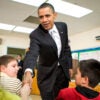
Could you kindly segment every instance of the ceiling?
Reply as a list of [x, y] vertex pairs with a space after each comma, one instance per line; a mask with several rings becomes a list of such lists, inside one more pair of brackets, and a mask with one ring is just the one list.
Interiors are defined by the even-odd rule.
[[[18, 26], [22, 26], [30, 28], [34, 28], [33, 29], [37, 27], [38, 26], [37, 21], [37, 8], [33, 6], [26, 5], [19, 3], [13, 2], [10, 0], [0, 0], [0, 23], [4, 23], [11, 24]], [[100, 27], [100, 0], [65, 0], [63, 1], [67, 1], [83, 7], [85, 7], [89, 9], [93, 10], [93, 13], [91, 13], [81, 18], [77, 18], [61, 14], [58, 14], [58, 16], [56, 20], [57, 21], [62, 21], [66, 23], [67, 23], [68, 27], [69, 35], [72, 35], [83, 32], [99, 27]], [[2, 31], [4, 30], [0, 30], [0, 32]], [[30, 18], [31, 16], [32, 18]], [[33, 20], [31, 19], [33, 18]], [[28, 18], [30, 19], [27, 19]]]

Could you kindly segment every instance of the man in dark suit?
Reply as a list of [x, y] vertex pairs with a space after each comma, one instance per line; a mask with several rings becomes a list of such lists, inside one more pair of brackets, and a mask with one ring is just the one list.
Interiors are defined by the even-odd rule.
[[23, 75], [23, 64], [22, 55], [20, 54], [18, 54], [16, 60], [17, 58], [19, 69], [19, 70], [17, 74], [17, 78], [21, 80], [19, 81], [22, 81]]
[[27, 82], [31, 83], [32, 81], [32, 77], [31, 72], [34, 76], [34, 73], [32, 73], [32, 69], [33, 71], [35, 64], [36, 66], [37, 57], [39, 57], [38, 66], [38, 76], [37, 74], [38, 85], [42, 99], [43, 100], [54, 100], [58, 94], [59, 90], [63, 88], [68, 87], [70, 79], [70, 75], [72, 75], [72, 59], [71, 54], [70, 47], [68, 44], [68, 39], [67, 26], [65, 23], [61, 22], [54, 22], [56, 15], [54, 8], [51, 4], [47, 3], [43, 3], [38, 9], [38, 13], [40, 24], [31, 34], [30, 37], [30, 47], [25, 57], [24, 65], [25, 73], [24, 79], [24, 83]]

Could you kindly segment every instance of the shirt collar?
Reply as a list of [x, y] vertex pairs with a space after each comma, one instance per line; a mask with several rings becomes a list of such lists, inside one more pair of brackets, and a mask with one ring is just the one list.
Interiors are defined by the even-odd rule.
[[0, 76], [4, 76], [9, 77], [6, 73], [2, 72], [0, 72]]
[[53, 31], [57, 32], [57, 29], [55, 23], [52, 28], [52, 29], [49, 30], [49, 34], [50, 33]]
[[0, 77], [4, 77], [13, 78], [17, 78], [15, 77], [11, 77], [5, 73], [4, 72], [0, 72]]

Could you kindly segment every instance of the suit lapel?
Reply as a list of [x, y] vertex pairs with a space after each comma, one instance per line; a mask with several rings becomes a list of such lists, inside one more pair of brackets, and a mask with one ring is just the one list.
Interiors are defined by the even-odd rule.
[[[58, 30], [60, 36], [62, 48], [63, 48], [63, 47], [64, 42], [63, 44], [64, 40], [63, 42], [64, 31], [63, 29], [60, 24], [59, 26], [56, 22], [55, 24]], [[62, 49], [61, 48], [61, 50], [62, 50]]]
[[51, 48], [52, 46], [53, 49], [56, 53], [57, 55], [57, 47], [55, 42], [49, 33], [47, 33], [46, 36], [46, 41], [48, 41]]
[[57, 47], [55, 42], [51, 36], [48, 32], [48, 31], [43, 29], [41, 25], [39, 25], [39, 28], [41, 32], [44, 36], [44, 40], [49, 43], [47, 44], [51, 47], [49, 48], [52, 48], [52, 51], [53, 49], [56, 54], [57, 56]]

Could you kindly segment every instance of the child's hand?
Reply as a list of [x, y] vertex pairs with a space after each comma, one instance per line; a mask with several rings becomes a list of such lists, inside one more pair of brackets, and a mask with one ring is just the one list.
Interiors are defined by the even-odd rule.
[[24, 84], [20, 91], [21, 96], [29, 96], [31, 91], [30, 87], [28, 83]]

